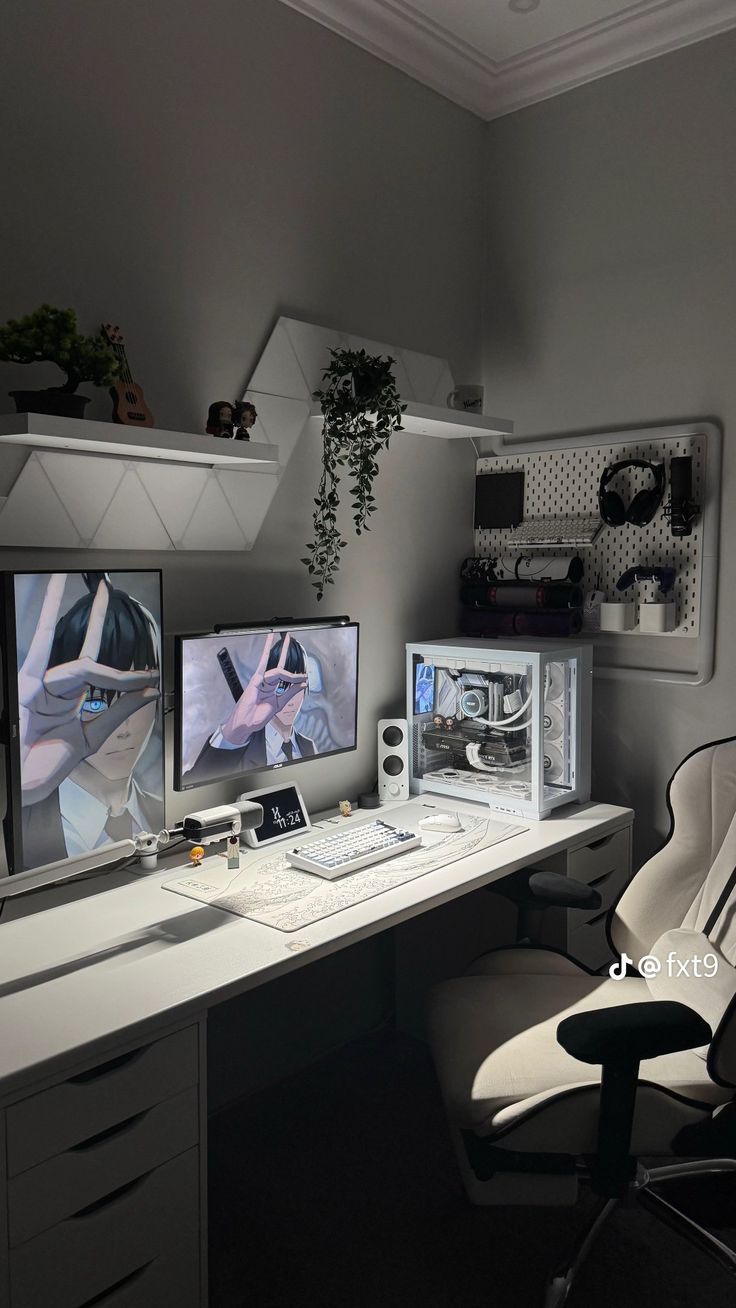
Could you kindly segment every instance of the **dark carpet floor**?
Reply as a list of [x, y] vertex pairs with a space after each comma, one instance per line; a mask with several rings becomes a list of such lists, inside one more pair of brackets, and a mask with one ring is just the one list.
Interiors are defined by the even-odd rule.
[[[570, 1210], [471, 1207], [461, 1191], [428, 1053], [422, 1044], [403, 1036], [381, 1035], [358, 1041], [274, 1089], [221, 1113], [210, 1122], [210, 1308], [467, 1308], [539, 1308], [545, 1276], [591, 1211], [588, 1197]], [[574, 1308], [735, 1308], [736, 1284], [718, 1266], [636, 1206], [616, 1213], [596, 1241], [568, 1303]], [[668, 1186], [667, 1197], [736, 1246], [736, 1177]]]

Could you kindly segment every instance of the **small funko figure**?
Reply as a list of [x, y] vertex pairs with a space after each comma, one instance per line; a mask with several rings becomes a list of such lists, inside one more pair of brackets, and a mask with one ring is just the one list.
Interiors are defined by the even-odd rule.
[[206, 433], [216, 437], [233, 438], [233, 412], [234, 406], [228, 401], [216, 401], [209, 406], [207, 417]]
[[205, 849], [201, 846], [193, 846], [188, 854], [193, 867], [199, 867], [201, 864], [205, 854]]
[[339, 803], [339, 809], [342, 816], [347, 817], [352, 814], [352, 806], [350, 800], [341, 800]]
[[445, 728], [448, 730], [454, 730], [456, 723], [456, 719], [453, 717], [447, 717], [444, 721]]
[[235, 428], [234, 433], [235, 439], [242, 440], [250, 440], [250, 429], [254, 426], [257, 416], [257, 412], [255, 407], [251, 402], [243, 401], [235, 405]]
[[435, 715], [433, 718], [433, 724], [439, 728], [443, 728], [445, 723], [445, 719], [440, 715]]

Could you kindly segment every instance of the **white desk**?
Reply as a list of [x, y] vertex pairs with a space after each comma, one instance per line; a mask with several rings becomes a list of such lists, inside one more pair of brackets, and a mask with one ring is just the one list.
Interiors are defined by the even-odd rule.
[[[178, 871], [176, 864], [120, 887], [0, 927], [0, 1109], [4, 1118], [2, 1170], [10, 1179], [0, 1194], [0, 1233], [6, 1229], [1, 1207], [9, 1203], [11, 1248], [0, 1246], [0, 1306], [8, 1308], [76, 1308], [115, 1282], [109, 1308], [145, 1308], [161, 1300], [162, 1286], [170, 1296], [175, 1243], [187, 1232], [189, 1266], [177, 1308], [206, 1303], [205, 1136], [205, 1017], [210, 1007], [490, 883], [512, 871], [560, 855], [576, 855], [581, 868], [612, 836], [625, 844], [630, 858], [619, 877], [630, 873], [631, 810], [590, 803], [563, 810], [514, 837], [320, 921], [293, 935], [200, 904], [161, 888]], [[193, 1211], [180, 1211], [188, 1182], [177, 1170], [182, 1159], [199, 1180]], [[137, 1158], [148, 1178], [111, 1199], [109, 1215], [102, 1197], [127, 1184]], [[110, 1230], [120, 1247], [120, 1231], [132, 1232], [113, 1266], [107, 1247]], [[198, 1204], [201, 1240], [199, 1278], [191, 1263]], [[152, 1224], [149, 1213], [166, 1213], [169, 1184], [177, 1217]], [[59, 1197], [44, 1216], [38, 1196], [53, 1192]], [[454, 802], [451, 807], [472, 812], [484, 806]], [[79, 1144], [98, 1134], [101, 1142], [80, 1151]], [[82, 1219], [73, 1215], [94, 1203], [100, 1206]], [[54, 1287], [44, 1299], [43, 1276]], [[198, 1134], [191, 1122], [194, 1094]], [[167, 1133], [173, 1138], [165, 1150], [160, 1141]]]

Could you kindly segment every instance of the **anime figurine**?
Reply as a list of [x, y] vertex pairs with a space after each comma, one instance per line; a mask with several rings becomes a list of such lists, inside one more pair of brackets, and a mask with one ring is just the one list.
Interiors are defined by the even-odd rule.
[[227, 401], [218, 401], [209, 406], [207, 417], [206, 433], [216, 437], [233, 438], [233, 405]]
[[235, 405], [235, 439], [242, 440], [250, 440], [250, 430], [253, 426], [257, 417], [257, 412], [254, 405], [250, 402], [244, 401]]
[[48, 582], [40, 616], [18, 676], [24, 864], [30, 868], [93, 850], [142, 832], [158, 831], [163, 824], [163, 798], [143, 791], [134, 773], [153, 733], [158, 714], [160, 670], [160, 634], [151, 614], [133, 597], [114, 587], [106, 573], [83, 573], [88, 592], [59, 617], [68, 575], [55, 573]]
[[344, 817], [349, 817], [352, 813], [352, 803], [348, 800], [339, 800], [339, 808], [340, 814]]
[[189, 852], [189, 859], [193, 867], [200, 867], [206, 852], [202, 846], [194, 845]]
[[208, 740], [191, 768], [184, 773], [187, 784], [200, 785], [219, 778], [224, 774], [291, 762], [318, 753], [315, 742], [296, 730], [296, 721], [308, 691], [307, 657], [304, 647], [290, 634], [272, 632], [266, 637], [258, 666], [227, 718]]

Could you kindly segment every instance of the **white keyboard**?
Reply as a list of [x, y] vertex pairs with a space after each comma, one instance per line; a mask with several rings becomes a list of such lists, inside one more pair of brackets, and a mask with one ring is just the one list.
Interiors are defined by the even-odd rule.
[[507, 548], [526, 548], [532, 546], [550, 546], [554, 545], [587, 546], [592, 544], [603, 526], [601, 516], [597, 515], [560, 515], [525, 520], [506, 538]]
[[293, 848], [286, 853], [287, 862], [295, 867], [311, 872], [328, 879], [334, 879], [405, 852], [422, 844], [421, 837], [412, 832], [393, 827], [381, 820], [376, 820], [344, 830], [333, 832], [321, 838]]

